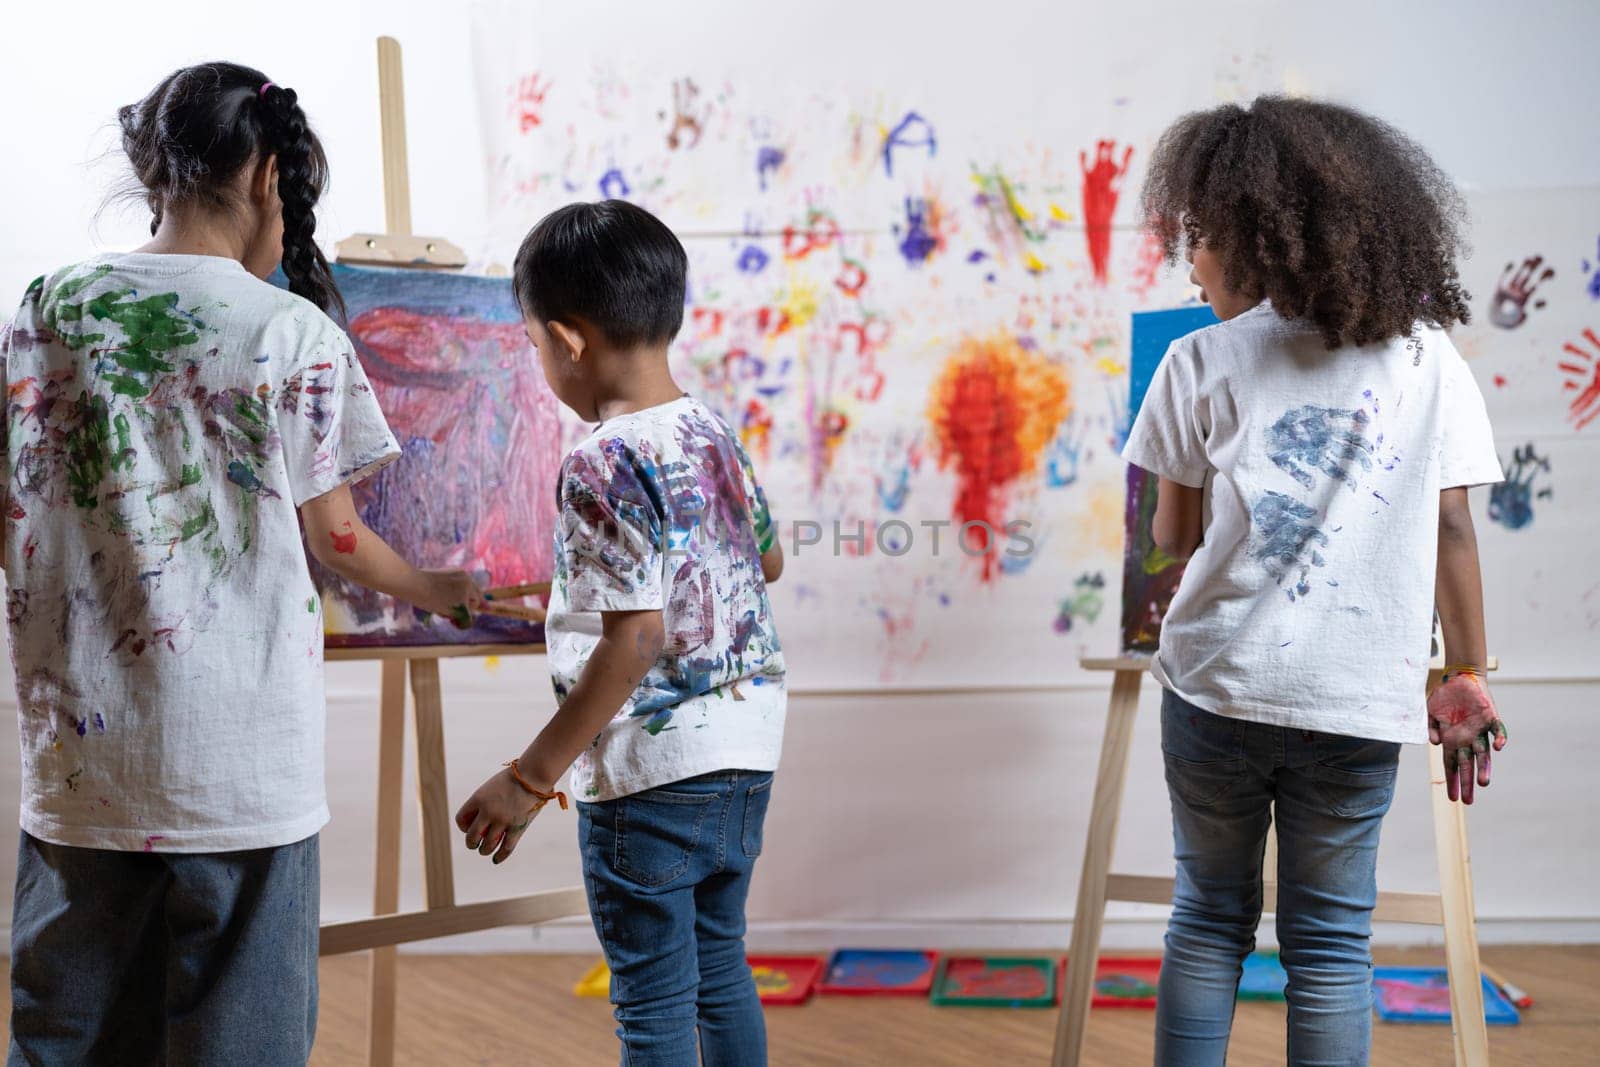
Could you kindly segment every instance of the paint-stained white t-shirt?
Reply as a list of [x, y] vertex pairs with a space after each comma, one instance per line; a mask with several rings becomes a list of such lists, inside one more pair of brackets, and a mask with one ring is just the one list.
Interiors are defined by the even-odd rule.
[[1267, 304], [1175, 341], [1156, 372], [1122, 455], [1128, 462], [1182, 484], [1203, 489], [1203, 540], [1188, 566], [1166, 617], [1153, 670], [1162, 684], [1205, 711], [1264, 723], [1395, 742], [1426, 741], [1425, 689], [1433, 616], [1440, 493], [1443, 489], [1500, 482], [1502, 474], [1482, 396], [1468, 368], [1443, 331], [1419, 325], [1411, 336], [1380, 344], [1329, 351], [1309, 323], [1283, 319]]
[[572, 767], [571, 790], [582, 801], [601, 802], [718, 770], [777, 770], [786, 711], [785, 667], [761, 565], [761, 554], [774, 543], [776, 531], [749, 459], [733, 430], [700, 402], [688, 396], [606, 421], [564, 460], [560, 480], [555, 572], [546, 628], [551, 671], [558, 701], [565, 701], [599, 641], [603, 611], [661, 610], [666, 635], [663, 650], [638, 687]]
[[252, 276], [235, 260], [206, 256], [131, 254], [103, 256], [35, 281], [0, 340], [6, 405], [4, 510], [7, 613], [18, 694], [23, 776], [21, 827], [35, 837], [62, 845], [118, 850], [201, 852], [269, 847], [302, 840], [325, 824], [322, 607], [307, 566], [296, 507], [372, 471], [399, 453], [346, 335], [314, 305]]

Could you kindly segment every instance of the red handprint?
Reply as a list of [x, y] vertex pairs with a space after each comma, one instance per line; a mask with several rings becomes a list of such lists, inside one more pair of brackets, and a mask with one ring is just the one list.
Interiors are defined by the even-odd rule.
[[[1569, 407], [1569, 416], [1575, 429], [1582, 429], [1600, 414], [1600, 361], [1570, 341], [1563, 346], [1569, 357], [1557, 366], [1568, 375], [1563, 387], [1564, 391], [1577, 392]], [[1591, 328], [1583, 330], [1583, 336], [1594, 349], [1600, 355], [1600, 336]]]
[[[1527, 318], [1527, 304], [1537, 286], [1555, 276], [1554, 268], [1546, 267], [1535, 280], [1534, 275], [1543, 262], [1542, 256], [1534, 255], [1524, 260], [1520, 266], [1508, 262], [1499, 280], [1490, 311], [1490, 320], [1495, 326], [1506, 329], [1513, 329], [1521, 325]], [[1544, 307], [1545, 301], [1541, 299], [1532, 304], [1535, 309]]]
[[1114, 161], [1115, 141], [1106, 139], [1097, 142], [1092, 168], [1086, 152], [1080, 151], [1080, 164], [1084, 177], [1082, 201], [1087, 244], [1096, 283], [1102, 285], [1107, 282], [1110, 253], [1112, 221], [1120, 193], [1121, 179], [1126, 175], [1133, 152], [1132, 145], [1125, 147], [1120, 164]]
[[520, 133], [526, 134], [542, 124], [542, 110], [546, 95], [551, 87], [551, 82], [543, 81], [536, 71], [518, 80], [511, 90], [512, 101], [511, 112], [518, 120]]

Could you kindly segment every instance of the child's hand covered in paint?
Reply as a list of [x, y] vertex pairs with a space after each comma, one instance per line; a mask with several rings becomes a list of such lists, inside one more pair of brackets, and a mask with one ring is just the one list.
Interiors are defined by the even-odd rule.
[[1475, 786], [1489, 786], [1493, 751], [1503, 750], [1509, 738], [1506, 728], [1499, 715], [1482, 676], [1469, 673], [1448, 673], [1428, 698], [1429, 737], [1431, 742], [1442, 746], [1447, 792], [1450, 800], [1472, 804]]
[[458, 627], [464, 629], [471, 625], [471, 616], [479, 610], [483, 603], [482, 590], [469, 573], [459, 570], [424, 570], [419, 572], [419, 584], [422, 591], [412, 602], [418, 608], [448, 618]]
[[548, 801], [530, 795], [517, 781], [510, 768], [505, 768], [485, 781], [460, 808], [455, 817], [456, 825], [465, 834], [466, 846], [484, 856], [493, 856], [492, 863], [499, 864], [511, 855], [526, 830]]

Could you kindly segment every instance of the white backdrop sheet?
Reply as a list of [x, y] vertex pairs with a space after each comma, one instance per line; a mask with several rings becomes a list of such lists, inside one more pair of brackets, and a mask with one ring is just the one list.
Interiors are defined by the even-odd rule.
[[[765, 26], [745, 8], [715, 3], [628, 8], [629, 33], [605, 35], [604, 55], [584, 45], [615, 10], [593, 5], [481, 3], [475, 7], [474, 52], [489, 179], [489, 257], [507, 263], [529, 225], [568, 201], [621, 195], [656, 211], [683, 236], [691, 258], [689, 310], [672, 357], [681, 382], [740, 428], [766, 484], [792, 560], [773, 597], [797, 684], [816, 689], [1057, 684], [1075, 678], [1079, 652], [1104, 653], [1117, 645], [1127, 350], [1130, 312], [1192, 300], [1184, 271], [1160, 270], [1135, 223], [1141, 166], [1159, 130], [1181, 111], [1269, 91], [1320, 92], [1312, 48], [1284, 58], [1250, 41], [1282, 38], [1261, 27], [1206, 30], [1169, 20], [1073, 54], [1070, 64], [997, 57], [866, 4], [846, 37], [824, 11], [800, 25]], [[1590, 671], [1600, 619], [1600, 562], [1586, 549], [1600, 477], [1600, 420], [1579, 430], [1568, 408], [1594, 381], [1600, 350], [1583, 332], [1600, 328], [1600, 187], [1470, 193], [1475, 254], [1465, 268], [1478, 320], [1457, 334], [1487, 396], [1514, 486], [1478, 501], [1493, 644], [1517, 673], [1564, 676]], [[952, 527], [972, 518], [1028, 524], [1031, 554], [973, 559], [955, 548]], [[1532, 297], [1497, 296], [1503, 268], [1537, 255]], [[781, 49], [739, 46], [758, 32], [782, 35]], [[1040, 7], [1042, 31], [1067, 17]]]

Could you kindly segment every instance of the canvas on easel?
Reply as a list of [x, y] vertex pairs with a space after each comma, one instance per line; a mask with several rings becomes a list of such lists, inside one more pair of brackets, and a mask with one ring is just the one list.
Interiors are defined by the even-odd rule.
[[[352, 490], [361, 519], [402, 556], [423, 568], [463, 568], [488, 587], [550, 581], [553, 566], [554, 486], [561, 458], [557, 400], [546, 385], [526, 337], [509, 279], [339, 265], [332, 272], [349, 308], [346, 329], [401, 451], [401, 457]], [[541, 624], [482, 614], [463, 630], [315, 566], [312, 570], [324, 600], [327, 648], [347, 648], [540, 643], [544, 638]]]
[[[1125, 528], [1121, 635], [1123, 652], [1153, 654], [1158, 647], [1161, 623], [1182, 578], [1183, 564], [1164, 553], [1154, 542], [1150, 527], [1156, 505], [1158, 478], [1137, 466], [1129, 465], [1126, 474]], [[1131, 334], [1129, 428], [1137, 416], [1154, 375], [1171, 344], [1179, 338], [1219, 321], [1207, 304], [1169, 310], [1133, 313]]]

